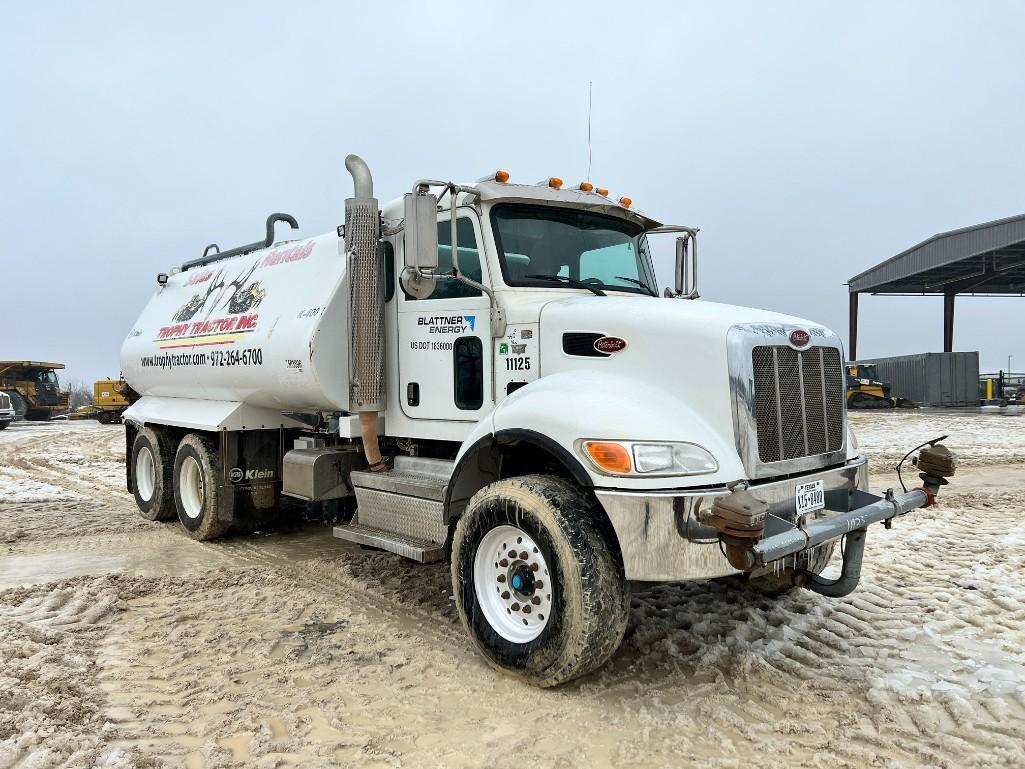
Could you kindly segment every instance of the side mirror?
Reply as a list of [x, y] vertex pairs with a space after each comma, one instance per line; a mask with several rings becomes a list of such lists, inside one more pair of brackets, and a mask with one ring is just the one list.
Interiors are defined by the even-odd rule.
[[697, 287], [697, 255], [696, 232], [687, 232], [676, 239], [676, 263], [675, 282], [676, 296], [681, 298], [698, 299], [699, 295]]
[[438, 267], [437, 212], [437, 197], [429, 193], [407, 193], [404, 197], [404, 264], [416, 271], [431, 272]]

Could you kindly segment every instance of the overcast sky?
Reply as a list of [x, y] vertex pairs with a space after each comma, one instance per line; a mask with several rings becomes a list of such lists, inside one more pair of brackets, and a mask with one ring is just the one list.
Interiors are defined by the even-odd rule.
[[[228, 247], [260, 239], [268, 212], [295, 214], [305, 237], [338, 225], [351, 185], [342, 160], [351, 151], [368, 160], [381, 201], [398, 196], [420, 177], [472, 180], [501, 167], [523, 182], [556, 174], [575, 184], [587, 173], [587, 81], [594, 81], [592, 179], [656, 218], [701, 227], [701, 293], [708, 299], [767, 308], [812, 318], [847, 336], [847, 278], [939, 231], [1025, 212], [1025, 68], [1022, 57], [1025, 3], [831, 3], [363, 3], [347, 11], [342, 3], [2, 3], [0, 162], [3, 233], [0, 239], [0, 358], [63, 360], [69, 380], [117, 376], [120, 345], [155, 286], [155, 274], [198, 255], [210, 241]], [[859, 354], [869, 357], [942, 350], [942, 298], [863, 297]], [[980, 351], [983, 369], [1025, 368], [1025, 298], [958, 298], [954, 349]], [[671, 240], [657, 250], [660, 285], [671, 279]]]

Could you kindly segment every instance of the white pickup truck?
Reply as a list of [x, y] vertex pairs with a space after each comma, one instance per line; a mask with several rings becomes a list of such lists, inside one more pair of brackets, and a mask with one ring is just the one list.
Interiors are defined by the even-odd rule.
[[[556, 178], [518, 185], [502, 170], [469, 185], [425, 179], [381, 210], [365, 162], [352, 155], [345, 160], [356, 187], [337, 232], [275, 244], [274, 223], [298, 223], [283, 213], [270, 216], [265, 240], [220, 253], [216, 246], [158, 279], [157, 289], [128, 335], [120, 355], [124, 377], [140, 398], [126, 411], [127, 481], [142, 514], [153, 521], [177, 517], [191, 537], [210, 540], [276, 515], [282, 495], [340, 512], [335, 536], [424, 562], [451, 559], [452, 587], [462, 622], [487, 661], [544, 687], [594, 671], [610, 657], [626, 632], [630, 582], [702, 580], [740, 575], [752, 588], [773, 592], [798, 587], [843, 596], [857, 584], [867, 527], [929, 504], [954, 465], [943, 446], [927, 446], [919, 458], [923, 489], [881, 499], [867, 493], [867, 463], [847, 425], [842, 345], [837, 335], [820, 324], [787, 315], [699, 300], [695, 228], [658, 222], [585, 182], [570, 189]], [[676, 286], [659, 296], [647, 241], [669, 235], [677, 238]], [[847, 539], [839, 578], [820, 576], [838, 542]]]
[[4, 429], [16, 419], [16, 413], [10, 397], [7, 393], [0, 392], [0, 430]]

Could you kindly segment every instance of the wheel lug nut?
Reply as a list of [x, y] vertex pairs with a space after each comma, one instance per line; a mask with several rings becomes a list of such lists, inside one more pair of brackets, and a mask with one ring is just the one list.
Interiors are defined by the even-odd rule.
[[526, 561], [528, 557], [528, 555], [526, 551], [522, 551], [519, 555], [519, 559], [522, 560]]
[[520, 611], [520, 604], [518, 603], [513, 603], [510, 608], [514, 611]]
[[509, 558], [516, 558], [517, 554], [515, 550], [509, 550], [507, 554]]
[[507, 580], [506, 579], [505, 575], [498, 575], [497, 580], [499, 583], [503, 583]]
[[537, 580], [534, 582], [534, 586], [536, 589], [540, 589], [544, 587], [544, 585], [542, 581], [541, 580]]
[[531, 608], [528, 604], [523, 607], [523, 611], [526, 615], [531, 613]]
[[531, 599], [531, 603], [535, 605], [540, 605], [541, 601], [540, 597], [535, 595]]
[[508, 567], [509, 563], [505, 558], [504, 558], [499, 561], [499, 565], [502, 567]]
[[510, 594], [507, 590], [501, 593], [501, 595], [502, 599], [506, 599], [506, 600], [510, 598]]
[[531, 571], [537, 572], [539, 569], [539, 565], [536, 563], [531, 563], [529, 569], [530, 567]]

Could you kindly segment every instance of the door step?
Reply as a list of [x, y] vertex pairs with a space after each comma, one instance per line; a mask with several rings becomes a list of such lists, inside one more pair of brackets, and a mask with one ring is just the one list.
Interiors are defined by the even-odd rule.
[[445, 546], [449, 529], [444, 512], [444, 502], [453, 463], [442, 460], [396, 456], [394, 468], [386, 472], [355, 471], [349, 475], [357, 498], [357, 512], [351, 525], [334, 528], [335, 536], [362, 544], [378, 547], [421, 562], [435, 561], [445, 557]]
[[382, 549], [422, 563], [436, 562], [445, 559], [445, 545], [402, 535], [353, 522], [348, 525], [334, 527], [333, 532], [335, 537], [359, 544]]

